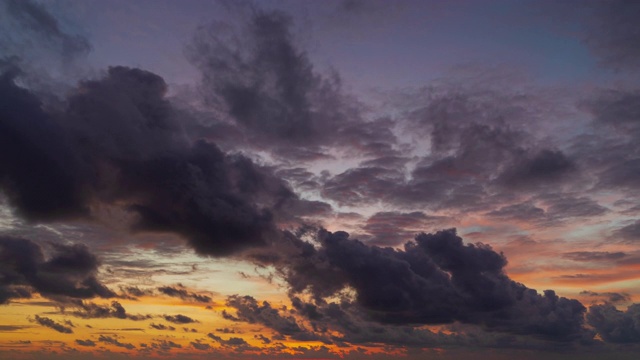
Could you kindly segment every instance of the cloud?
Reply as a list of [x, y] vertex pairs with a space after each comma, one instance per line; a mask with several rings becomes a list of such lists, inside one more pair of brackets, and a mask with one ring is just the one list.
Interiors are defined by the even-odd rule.
[[298, 324], [295, 318], [291, 316], [281, 315], [278, 309], [273, 308], [269, 302], [264, 301], [260, 304], [252, 296], [239, 296], [236, 295], [228, 297], [226, 305], [236, 310], [236, 316], [231, 316], [224, 310], [223, 315], [226, 319], [234, 321], [240, 321], [265, 325], [283, 335], [288, 335], [297, 340], [317, 340], [317, 336], [309, 332]]
[[595, 305], [590, 307], [586, 317], [588, 323], [595, 328], [604, 341], [615, 343], [636, 343], [640, 342], [640, 325], [637, 320], [640, 313], [640, 304], [633, 304], [624, 312], [616, 309], [614, 305], [610, 304], [604, 304], [602, 305]]
[[129, 350], [136, 348], [133, 344], [129, 343], [123, 343], [121, 342], [115, 337], [100, 335], [98, 339], [98, 343], [99, 342], [115, 345], [115, 346], [125, 348]]
[[[64, 132], [42, 108], [42, 101], [27, 90], [19, 87], [13, 82], [17, 72], [0, 68], [0, 95], [8, 104], [0, 109], [0, 158], [4, 164], [0, 170], [0, 185], [11, 204], [15, 206], [19, 215], [31, 220], [42, 219], [62, 218], [81, 215], [86, 213], [78, 177], [73, 165], [77, 160], [77, 156], [66, 144]], [[46, 178], [37, 174], [47, 174]]]
[[499, 180], [509, 187], [517, 188], [522, 187], [529, 187], [544, 184], [546, 185], [557, 182], [576, 170], [576, 166], [574, 162], [567, 157], [563, 152], [556, 150], [544, 149], [535, 154], [528, 154], [523, 157], [514, 159], [514, 163], [501, 174]]
[[632, 244], [633, 243], [640, 241], [640, 220], [638, 220], [633, 223], [620, 228], [612, 232], [612, 238], [618, 241]]
[[193, 323], [198, 322], [198, 321], [187, 316], [179, 314], [175, 315], [163, 315], [162, 317], [167, 321], [177, 324], [182, 324]]
[[[395, 138], [390, 129], [390, 122], [383, 120], [364, 120], [361, 114], [362, 105], [342, 92], [340, 78], [336, 75], [324, 77], [315, 71], [306, 53], [297, 47], [292, 29], [292, 19], [282, 12], [252, 9], [251, 17], [239, 30], [228, 24], [216, 24], [200, 28], [187, 50], [187, 55], [202, 74], [202, 85], [206, 102], [214, 109], [224, 108], [225, 116], [217, 122], [234, 124], [246, 134], [245, 146], [267, 151], [282, 158], [297, 161], [327, 157], [326, 153], [329, 146], [341, 148], [357, 153], [372, 154], [389, 149]], [[222, 145], [225, 141], [224, 136], [219, 136], [214, 139]]]
[[198, 342], [190, 342], [191, 346], [196, 349], [198, 350], [205, 351], [210, 350], [211, 346], [209, 344]]
[[357, 240], [351, 240], [345, 232], [320, 232], [318, 239], [321, 246], [317, 249], [299, 242], [301, 254], [278, 265], [290, 287], [292, 294], [309, 292], [319, 304], [347, 287], [355, 291], [355, 303], [367, 317], [380, 323], [397, 324], [444, 324], [456, 321], [480, 326], [487, 330], [534, 336], [550, 340], [569, 341], [580, 338], [589, 338], [589, 334], [583, 326], [584, 307], [579, 301], [558, 297], [552, 290], [546, 290], [542, 295], [508, 278], [503, 269], [506, 264], [505, 257], [483, 244], [464, 244], [453, 229], [430, 234], [419, 234], [415, 241], [407, 243], [403, 250], [368, 246]]
[[151, 323], [150, 326], [150, 327], [158, 330], [162, 330], [175, 331], [175, 327], [168, 325]]
[[210, 303], [212, 299], [209, 296], [197, 294], [198, 293], [189, 292], [185, 289], [172, 287], [168, 286], [158, 287], [158, 291], [166, 295], [180, 298], [184, 300], [188, 300], [203, 303]]
[[614, 303], [627, 302], [631, 300], [630, 295], [626, 293], [610, 292], [605, 292], [601, 293], [590, 291], [583, 291], [579, 294], [584, 295], [597, 299], [602, 299], [607, 303], [616, 304]]
[[224, 346], [235, 348], [237, 350], [260, 350], [257, 348], [252, 346], [242, 338], [238, 337], [230, 337], [229, 339], [225, 340], [218, 336], [212, 333], [208, 333], [207, 336], [211, 339], [215, 341]]
[[125, 308], [117, 301], [112, 301], [110, 305], [103, 305], [82, 301], [73, 301], [68, 304], [80, 310], [71, 312], [72, 315], [87, 319], [96, 318], [110, 318], [127, 319], [135, 321], [150, 319], [151, 315], [134, 315], [127, 313]]
[[46, 259], [42, 246], [30, 240], [10, 237], [0, 237], [0, 256], [2, 263], [0, 270], [2, 277], [0, 284], [0, 303], [7, 303], [11, 298], [30, 297], [30, 288], [44, 296], [66, 296], [71, 298], [114, 297], [114, 293], [98, 281], [96, 275], [99, 264], [96, 256], [92, 254], [86, 246], [81, 244], [67, 245], [50, 243], [51, 256]]
[[35, 315], [34, 321], [39, 324], [43, 326], [48, 327], [58, 332], [68, 334], [74, 333], [71, 327], [65, 326], [62, 324], [58, 323], [51, 319], [46, 317], [40, 317], [39, 315]]
[[442, 216], [429, 216], [424, 213], [419, 211], [407, 213], [392, 211], [386, 212], [378, 212], [368, 218], [362, 229], [372, 236], [372, 239], [368, 240], [367, 243], [382, 246], [398, 246], [412, 239], [428, 225], [441, 227], [446, 218]]
[[[0, 184], [17, 213], [31, 220], [48, 220], [88, 215], [92, 203], [121, 207], [135, 215], [134, 230], [176, 233], [185, 237], [199, 254], [220, 256], [230, 254], [248, 247], [264, 245], [273, 237], [278, 235], [274, 222], [274, 212], [278, 212], [278, 204], [288, 199], [295, 203], [296, 195], [279, 179], [241, 155], [227, 155], [214, 145], [203, 141], [187, 141], [181, 133], [173, 108], [165, 98], [166, 85], [161, 77], [146, 71], [123, 67], [111, 67], [103, 78], [83, 82], [68, 100], [68, 108], [43, 110], [38, 98], [27, 90], [16, 85], [13, 76], [3, 75], [0, 84], [0, 91], [12, 106], [4, 107], [0, 123], [3, 154], [20, 154], [6, 159], [8, 165], [1, 169]], [[46, 178], [32, 175], [37, 170], [47, 174]]]
[[75, 341], [77, 345], [88, 347], [95, 347], [96, 345], [97, 344], [93, 341], [89, 339], [84, 340], [78, 339], [75, 340]]
[[0, 325], [0, 332], [5, 332], [20, 331], [29, 328], [33, 327], [32, 326], [26, 325]]
[[170, 351], [171, 349], [178, 348], [182, 348], [182, 345], [179, 344], [169, 340], [159, 340], [159, 341], [152, 343], [151, 346], [152, 348], [157, 349], [163, 351]]
[[36, 64], [40, 66], [48, 63], [50, 69], [59, 62], [64, 66], [69, 65], [90, 52], [91, 46], [88, 40], [79, 34], [75, 34], [65, 29], [59, 21], [47, 10], [46, 5], [29, 0], [22, 1], [16, 0], [4, 1], [0, 9], [0, 29], [7, 35], [0, 37], [0, 50], [6, 56], [16, 56], [27, 62]]

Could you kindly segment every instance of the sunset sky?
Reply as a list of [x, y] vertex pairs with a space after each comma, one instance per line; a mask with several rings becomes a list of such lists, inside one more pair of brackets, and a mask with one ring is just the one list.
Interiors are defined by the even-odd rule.
[[0, 0], [0, 359], [523, 359], [636, 359], [640, 349], [640, 1], [481, 1], [382, 1]]

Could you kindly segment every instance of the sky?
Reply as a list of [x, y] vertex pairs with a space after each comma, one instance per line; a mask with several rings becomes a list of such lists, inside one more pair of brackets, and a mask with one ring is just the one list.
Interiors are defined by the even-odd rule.
[[387, 1], [1, 0], [0, 5], [0, 359], [389, 359], [636, 359], [640, 346], [640, 2], [615, 0], [583, 1]]

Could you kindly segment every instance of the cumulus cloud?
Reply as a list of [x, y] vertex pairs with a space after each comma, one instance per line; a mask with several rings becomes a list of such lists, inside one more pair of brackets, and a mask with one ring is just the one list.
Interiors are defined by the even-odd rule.
[[587, 314], [587, 322], [594, 327], [603, 340], [614, 343], [636, 343], [640, 342], [640, 324], [637, 320], [640, 315], [640, 304], [634, 304], [628, 307], [626, 311], [619, 311], [613, 304], [592, 305]]
[[320, 247], [316, 249], [301, 243], [299, 257], [282, 260], [281, 270], [290, 286], [292, 294], [307, 292], [313, 295], [317, 304], [347, 288], [355, 290], [355, 303], [367, 317], [381, 323], [398, 324], [443, 324], [457, 322], [479, 325], [488, 330], [530, 335], [551, 340], [567, 341], [590, 337], [583, 325], [583, 316], [586, 309], [580, 302], [557, 296], [552, 290], [546, 290], [542, 295], [510, 279], [503, 271], [507, 259], [484, 244], [465, 244], [453, 229], [436, 233], [417, 235], [415, 242], [408, 242], [402, 250], [366, 245], [357, 240], [351, 240], [345, 232], [330, 233], [323, 230], [319, 235]]
[[12, 298], [19, 298], [30, 297], [33, 290], [44, 296], [64, 296], [72, 298], [114, 297], [115, 293], [110, 290], [97, 279], [96, 275], [99, 264], [98, 260], [85, 245], [79, 244], [70, 245], [56, 244], [50, 244], [49, 249], [51, 255], [46, 257], [43, 248], [38, 244], [30, 240], [10, 237], [0, 237], [0, 258], [3, 262], [0, 266], [0, 273], [3, 277], [0, 281], [0, 303], [6, 303]]
[[[44, 111], [37, 96], [15, 84], [15, 75], [3, 75], [0, 90], [10, 100], [0, 123], [3, 154], [20, 154], [6, 158], [8, 166], [1, 168], [0, 185], [18, 214], [32, 220], [48, 220], [89, 214], [92, 203], [117, 204], [137, 216], [133, 230], [173, 232], [184, 236], [198, 253], [209, 255], [226, 255], [250, 246], [264, 245], [277, 233], [273, 214], [278, 212], [278, 203], [288, 199], [294, 205], [297, 197], [283, 182], [242, 155], [227, 155], [212, 144], [202, 141], [189, 142], [182, 137], [171, 106], [164, 97], [166, 85], [161, 77], [145, 71], [122, 67], [112, 67], [102, 79], [81, 82], [79, 89], [68, 100], [68, 108]], [[48, 176], [36, 176], [33, 171], [41, 171]]]

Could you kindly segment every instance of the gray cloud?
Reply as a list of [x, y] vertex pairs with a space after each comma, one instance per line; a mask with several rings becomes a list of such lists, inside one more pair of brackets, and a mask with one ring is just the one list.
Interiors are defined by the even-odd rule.
[[616, 309], [614, 305], [609, 304], [591, 306], [587, 315], [587, 322], [595, 328], [600, 336], [606, 341], [614, 343], [636, 343], [640, 342], [640, 325], [636, 320], [640, 311], [640, 304], [633, 304], [624, 312]]
[[64, 296], [74, 298], [89, 298], [98, 296], [106, 298], [114, 297], [115, 293], [99, 282], [96, 276], [99, 263], [95, 255], [91, 253], [85, 245], [77, 244], [72, 245], [50, 244], [52, 255], [47, 259], [40, 245], [31, 240], [7, 237], [0, 237], [0, 258], [2, 262], [0, 269], [2, 276], [0, 283], [0, 303], [5, 303], [12, 298], [30, 297], [31, 291], [35, 291], [44, 296]]
[[[218, 121], [230, 121], [238, 125], [249, 138], [247, 145], [271, 152], [281, 157], [296, 160], [310, 160], [325, 157], [325, 146], [344, 148], [357, 153], [376, 154], [390, 150], [395, 138], [390, 129], [391, 123], [386, 120], [363, 120], [361, 113], [362, 105], [342, 92], [339, 76], [323, 77], [315, 71], [306, 53], [297, 47], [291, 28], [292, 18], [281, 12], [252, 9], [252, 15], [241, 30], [234, 30], [232, 26], [219, 24], [200, 28], [187, 50], [188, 57], [202, 71], [202, 84], [206, 101], [215, 108], [225, 108], [230, 118]], [[222, 136], [217, 141], [224, 145], [225, 140]]]
[[71, 311], [70, 314], [78, 317], [90, 319], [93, 318], [110, 318], [127, 319], [135, 321], [150, 319], [151, 315], [141, 315], [139, 314], [135, 315], [127, 313], [125, 308], [117, 301], [112, 301], [110, 305], [101, 305], [90, 302], [80, 301], [72, 301], [63, 305], [69, 305], [79, 310]]
[[88, 347], [95, 347], [96, 345], [97, 344], [93, 341], [89, 339], [84, 340], [80, 339], [76, 339], [75, 341], [77, 345]]
[[259, 303], [251, 296], [237, 296], [232, 296], [227, 299], [227, 305], [237, 310], [235, 316], [229, 314], [225, 311], [222, 315], [229, 320], [262, 324], [276, 331], [282, 335], [287, 335], [296, 340], [318, 340], [317, 336], [305, 329], [298, 323], [294, 317], [281, 315], [278, 309], [273, 308], [269, 302], [265, 301]]
[[[90, 203], [121, 204], [139, 219], [133, 228], [138, 231], [161, 231], [177, 233], [184, 236], [198, 253], [210, 255], [226, 255], [247, 247], [263, 245], [278, 233], [272, 218], [283, 200], [289, 199], [289, 204], [297, 204], [295, 194], [281, 181], [243, 156], [225, 154], [214, 145], [203, 141], [189, 142], [179, 136], [178, 127], [170, 105], [164, 97], [166, 85], [160, 76], [137, 69], [113, 67], [103, 79], [82, 82], [80, 90], [69, 98], [69, 107], [60, 112], [48, 113], [43, 110], [37, 97], [14, 83], [14, 78], [3, 76], [0, 91], [12, 98], [7, 116], [3, 116], [0, 127], [7, 127], [2, 153], [21, 154], [7, 159], [9, 166], [2, 169], [0, 184], [19, 214], [32, 220], [47, 220], [87, 214]], [[33, 176], [35, 170], [47, 173], [47, 177]], [[64, 119], [64, 129], [58, 121]]]
[[35, 315], [34, 321], [39, 324], [43, 326], [48, 327], [58, 332], [62, 333], [69, 334], [73, 333], [73, 330], [68, 326], [58, 323], [51, 319], [47, 317], [40, 317], [39, 315]]
[[585, 295], [591, 297], [595, 299], [602, 299], [606, 303], [616, 304], [617, 303], [622, 303], [630, 301], [631, 299], [630, 295], [626, 293], [610, 292], [602, 292], [602, 293], [590, 291], [582, 291], [579, 295]]
[[439, 324], [457, 321], [481, 326], [489, 330], [532, 335], [551, 340], [567, 341], [582, 338], [589, 339], [589, 334], [582, 326], [585, 307], [577, 301], [559, 297], [552, 290], [546, 290], [542, 295], [508, 278], [503, 271], [506, 261], [504, 256], [493, 251], [489, 246], [481, 244], [464, 244], [453, 229], [432, 234], [419, 234], [414, 242], [407, 243], [403, 251], [366, 245], [356, 240], [350, 240], [345, 232], [321, 233], [319, 237], [321, 248], [315, 249], [299, 243], [301, 253], [298, 257], [288, 260], [283, 260], [282, 271], [291, 288], [292, 294], [309, 291], [320, 305], [326, 297], [334, 296], [347, 286], [355, 290], [356, 303], [368, 317], [379, 322], [397, 324]]
[[202, 303], [210, 303], [212, 300], [210, 296], [202, 295], [193, 292], [189, 292], [185, 289], [181, 288], [177, 288], [168, 286], [160, 287], [157, 290], [161, 293], [169, 296], [176, 297], [186, 300], [194, 301]]
[[429, 216], [422, 212], [412, 212], [408, 213], [398, 212], [378, 212], [367, 219], [362, 229], [373, 237], [366, 242], [380, 246], [396, 246], [401, 245], [411, 240], [428, 225], [436, 226], [441, 228], [447, 218], [440, 216]]
[[167, 321], [177, 324], [182, 324], [193, 323], [198, 322], [198, 321], [187, 316], [180, 314], [176, 314], [178, 315], [163, 315], [162, 317]]
[[614, 240], [627, 243], [635, 243], [640, 241], [640, 220], [638, 220], [633, 223], [620, 228], [614, 231], [611, 236]]
[[125, 343], [121, 342], [115, 337], [108, 336], [104, 335], [100, 335], [97, 342], [101, 342], [110, 344], [130, 350], [135, 348], [134, 344], [129, 343]]

